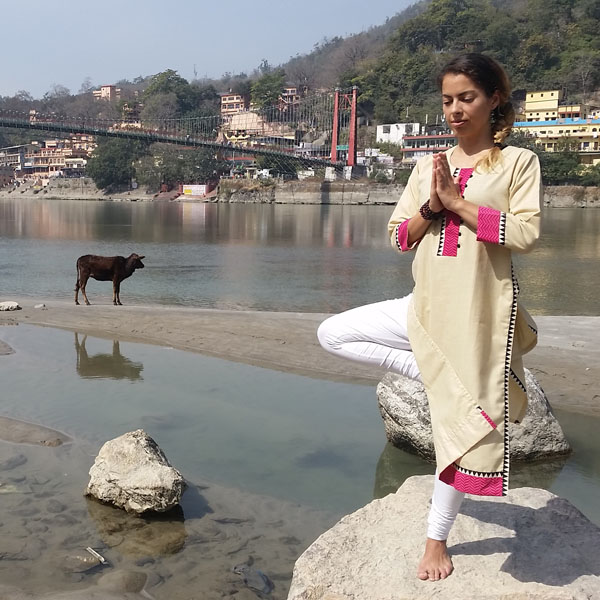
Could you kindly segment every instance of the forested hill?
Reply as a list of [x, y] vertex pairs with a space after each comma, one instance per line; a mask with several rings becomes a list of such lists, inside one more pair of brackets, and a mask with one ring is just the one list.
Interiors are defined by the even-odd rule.
[[[372, 40], [375, 52], [363, 47], [364, 58], [359, 57], [341, 74], [339, 83], [343, 85], [359, 85], [361, 113], [380, 123], [397, 121], [400, 115], [407, 115], [412, 120], [423, 119], [425, 114], [433, 115], [439, 112], [439, 98], [434, 77], [441, 65], [458, 52], [481, 51], [496, 57], [506, 66], [517, 94], [522, 97], [527, 89], [562, 89], [570, 101], [590, 100], [590, 94], [600, 86], [600, 1], [593, 0], [433, 0], [418, 3], [396, 17], [401, 23], [391, 33], [389, 27], [379, 30]], [[319, 47], [314, 54], [296, 59], [285, 65], [292, 75], [294, 66], [302, 59], [307, 63], [325, 53], [326, 47]], [[360, 34], [346, 39], [345, 55], [352, 55], [352, 48], [359, 46]]]
[[341, 76], [353, 71], [363, 64], [380, 56], [384, 49], [389, 39], [401, 25], [423, 12], [430, 0], [422, 0], [413, 4], [401, 12], [388, 18], [384, 24], [371, 27], [365, 31], [344, 37], [339, 36], [324, 39], [315, 45], [312, 52], [297, 55], [281, 66], [286, 74], [288, 82], [300, 86], [306, 86], [312, 89], [319, 88], [325, 88], [330, 89], [339, 83]]

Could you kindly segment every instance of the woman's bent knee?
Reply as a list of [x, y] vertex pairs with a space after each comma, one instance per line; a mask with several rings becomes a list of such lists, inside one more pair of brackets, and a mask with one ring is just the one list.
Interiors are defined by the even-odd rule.
[[333, 325], [336, 317], [336, 315], [328, 318], [320, 324], [317, 330], [317, 337], [320, 344], [323, 348], [331, 352], [335, 352], [339, 347], [339, 343], [337, 337], [334, 333], [334, 329]]

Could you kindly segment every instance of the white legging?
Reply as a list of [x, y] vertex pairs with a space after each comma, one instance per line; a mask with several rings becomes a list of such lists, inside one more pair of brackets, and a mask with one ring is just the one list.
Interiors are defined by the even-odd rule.
[[[412, 294], [403, 298], [384, 301], [355, 308], [328, 318], [319, 326], [317, 334], [320, 344], [328, 351], [338, 356], [364, 363], [381, 366], [410, 378], [421, 381], [420, 373], [408, 339], [407, 328], [407, 319], [408, 307]], [[429, 539], [446, 540], [460, 507], [464, 494], [439, 480], [436, 473], [427, 533]]]

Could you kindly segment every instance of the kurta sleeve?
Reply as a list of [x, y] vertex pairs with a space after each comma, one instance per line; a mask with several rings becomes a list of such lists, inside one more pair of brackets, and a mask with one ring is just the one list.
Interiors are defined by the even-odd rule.
[[408, 243], [408, 223], [411, 217], [415, 215], [420, 205], [419, 200], [419, 177], [420, 165], [418, 161], [409, 178], [406, 186], [392, 214], [388, 224], [388, 230], [392, 246], [400, 252], [412, 250], [417, 246], [420, 240], [418, 240], [409, 246]]
[[505, 246], [509, 249], [519, 252], [527, 252], [532, 249], [540, 234], [540, 206], [542, 194], [541, 179], [539, 160], [533, 152], [522, 152], [517, 159], [509, 191], [509, 210], [505, 212], [481, 205], [478, 210], [477, 240]]

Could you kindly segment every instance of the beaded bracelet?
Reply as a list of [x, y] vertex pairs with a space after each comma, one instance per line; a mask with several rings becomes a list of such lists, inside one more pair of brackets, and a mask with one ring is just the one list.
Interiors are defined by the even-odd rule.
[[421, 216], [424, 220], [431, 221], [437, 219], [442, 215], [443, 211], [435, 212], [431, 210], [430, 205], [430, 201], [428, 200], [420, 207], [419, 212]]

